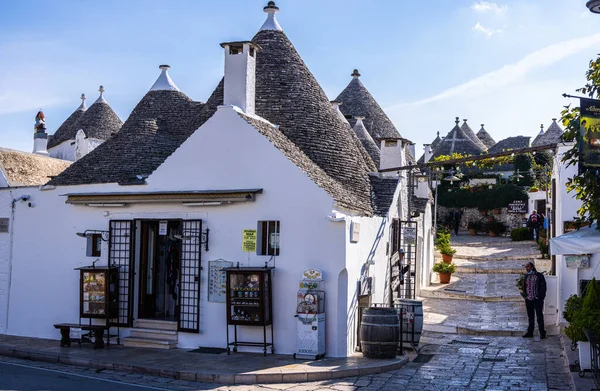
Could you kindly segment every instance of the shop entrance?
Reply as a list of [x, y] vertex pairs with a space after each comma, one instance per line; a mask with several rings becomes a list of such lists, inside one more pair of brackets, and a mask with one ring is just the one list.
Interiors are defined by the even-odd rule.
[[177, 220], [159, 221], [144, 221], [141, 224], [140, 245], [139, 294], [138, 317], [144, 319], [157, 319], [173, 321], [177, 321], [179, 313], [179, 287], [181, 256], [181, 244], [180, 235], [181, 221]]

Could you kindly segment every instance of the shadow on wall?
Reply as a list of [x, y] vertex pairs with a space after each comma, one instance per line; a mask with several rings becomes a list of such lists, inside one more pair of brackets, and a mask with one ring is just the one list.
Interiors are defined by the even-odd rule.
[[[343, 269], [338, 276], [338, 292], [337, 315], [337, 325], [336, 329], [337, 345], [336, 357], [342, 357], [346, 356], [348, 351], [347, 346], [347, 331], [348, 331], [346, 319], [346, 314], [348, 306], [348, 273], [346, 269]], [[355, 291], [354, 297], [356, 297], [356, 293]]]

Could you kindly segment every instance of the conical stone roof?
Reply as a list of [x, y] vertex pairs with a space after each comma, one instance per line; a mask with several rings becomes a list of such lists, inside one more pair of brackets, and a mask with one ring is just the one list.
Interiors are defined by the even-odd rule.
[[484, 148], [480, 145], [473, 142], [458, 124], [458, 120], [457, 118], [455, 127], [451, 130], [445, 138], [439, 142], [433, 152], [433, 158], [445, 155], [451, 155], [454, 153], [459, 153], [465, 155], [478, 155], [484, 152]]
[[380, 151], [376, 144], [368, 132], [363, 123], [362, 117], [358, 117], [354, 126], [353, 130], [357, 136], [360, 141], [362, 145], [378, 168], [380, 165]]
[[491, 136], [484, 128], [484, 124], [481, 124], [481, 128], [477, 133], [476, 135], [479, 140], [485, 145], [486, 149], [493, 147], [496, 143], [494, 139]]
[[95, 102], [81, 117], [73, 127], [77, 130], [82, 129], [87, 137], [103, 140], [110, 139], [111, 135], [118, 132], [123, 124], [121, 120], [106, 102]]
[[341, 101], [340, 111], [346, 116], [352, 127], [356, 123], [355, 116], [364, 116], [364, 124], [373, 139], [376, 140], [383, 138], [401, 138], [400, 134], [386, 114], [360, 80], [360, 75], [357, 70], [354, 70], [352, 79], [348, 85], [338, 96], [335, 101]]
[[547, 129], [544, 134], [539, 135], [534, 141], [533, 146], [540, 146], [553, 144], [557, 143], [562, 139], [563, 131], [560, 127], [556, 121], [556, 118], [552, 118], [552, 123]]
[[493, 147], [489, 149], [488, 153], [492, 154], [494, 153], [498, 153], [511, 150], [516, 150], [529, 147], [530, 137], [526, 136], [514, 136], [498, 141]]
[[[82, 104], [61, 124], [54, 134], [49, 137], [47, 147], [49, 149], [54, 147], [60, 144], [65, 141], [75, 139], [76, 134], [79, 129], [74, 126], [87, 109], [83, 101]], [[85, 95], [82, 94], [82, 99], [85, 99]]]
[[544, 135], [544, 126], [542, 123], [540, 126], [540, 131], [536, 137], [534, 139], [532, 143], [532, 146], [537, 146], [538, 144], [539, 139]]
[[466, 135], [476, 144], [485, 150], [487, 149], [486, 145], [481, 141], [470, 127], [467, 122], [467, 119], [463, 119], [464, 122], [461, 126], [461, 128]]
[[333, 110], [328, 98], [283, 31], [275, 30], [260, 30], [252, 40], [262, 48], [257, 54], [256, 65], [256, 114], [279, 126], [280, 130], [291, 140], [314, 162], [335, 180], [339, 181], [354, 199], [355, 209], [371, 214], [369, 171], [371, 171], [365, 159], [356, 159], [364, 153], [350, 136], [348, 125]]

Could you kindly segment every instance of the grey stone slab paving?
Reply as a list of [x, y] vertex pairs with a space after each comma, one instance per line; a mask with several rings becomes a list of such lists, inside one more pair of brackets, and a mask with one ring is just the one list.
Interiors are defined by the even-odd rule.
[[493, 301], [518, 301], [522, 300], [520, 295], [516, 288], [515, 281], [519, 275], [515, 274], [501, 274], [497, 273], [493, 274], [454, 273], [449, 284], [443, 284], [435, 283], [427, 287], [421, 289], [420, 296], [432, 298], [433, 297], [442, 298], [472, 300]]
[[493, 238], [481, 236], [459, 235], [458, 236], [452, 235], [451, 240], [451, 244], [457, 251], [454, 257], [464, 259], [499, 260], [518, 259], [535, 259], [540, 257], [540, 253], [537, 247], [533, 241], [515, 242], [510, 241], [510, 238]]

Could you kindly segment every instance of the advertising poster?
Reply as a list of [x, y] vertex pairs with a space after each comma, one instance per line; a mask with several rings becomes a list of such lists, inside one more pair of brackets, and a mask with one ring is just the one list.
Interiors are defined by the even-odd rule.
[[580, 122], [580, 129], [578, 137], [579, 159], [579, 171], [582, 172], [589, 169], [594, 169], [596, 170], [600, 168], [600, 101], [591, 99], [580, 98], [580, 111], [581, 115]]

